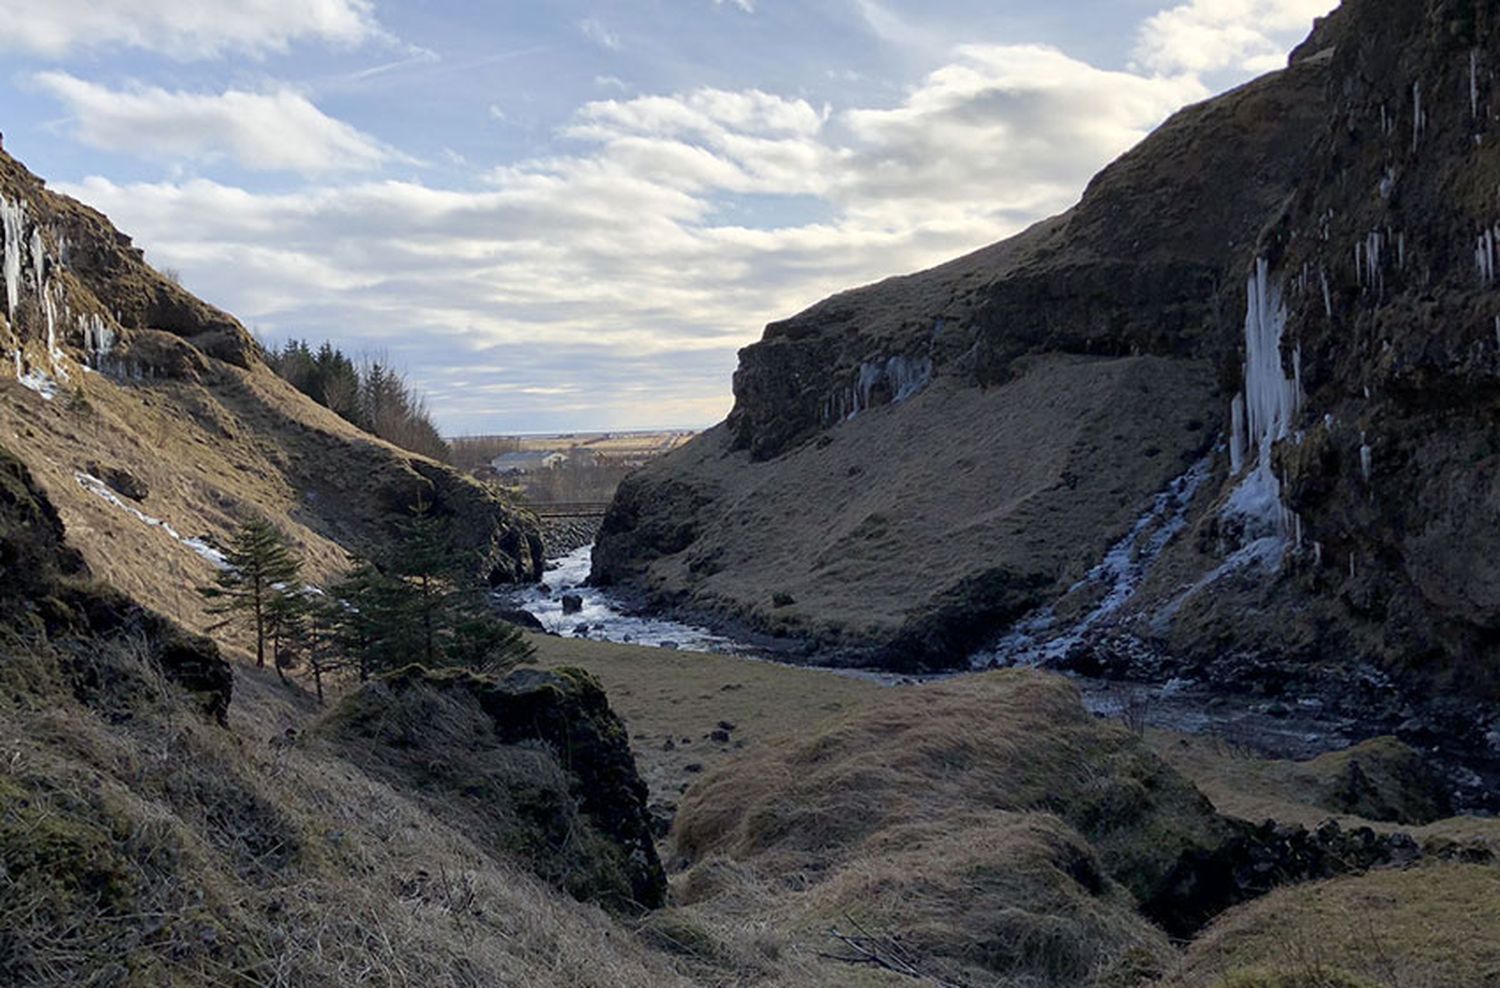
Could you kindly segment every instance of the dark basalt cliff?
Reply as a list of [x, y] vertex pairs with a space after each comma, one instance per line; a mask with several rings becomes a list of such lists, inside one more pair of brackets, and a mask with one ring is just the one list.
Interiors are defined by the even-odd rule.
[[1242, 324], [1242, 276], [1266, 218], [1290, 193], [1308, 161], [1308, 133], [1323, 126], [1328, 52], [1324, 49], [1301, 56], [1290, 69], [1181, 112], [1093, 180], [1076, 207], [1011, 239], [921, 274], [896, 278], [835, 296], [788, 320], [770, 324], [762, 341], [744, 350], [734, 380], [736, 403], [728, 421], [735, 449], [749, 449], [756, 460], [771, 459], [858, 409], [887, 404], [924, 377], [952, 377], [966, 384], [995, 385], [1013, 377], [1017, 358], [1036, 353], [1228, 358]]
[[[1500, 611], [1500, 321], [1500, 199], [1500, 4], [1451, 0], [1349, 0], [1294, 53], [1289, 68], [1179, 114], [1095, 179], [1076, 208], [1006, 241], [930, 271], [841, 294], [769, 329], [742, 354], [729, 421], [624, 484], [595, 552], [595, 579], [640, 588], [656, 602], [810, 639], [828, 656], [851, 653], [904, 669], [964, 665], [970, 652], [1030, 613], [1040, 641], [1090, 615], [1060, 652], [1128, 637], [1131, 649], [1204, 661], [1234, 652], [1353, 669], [1365, 664], [1426, 688], [1494, 688]], [[1265, 444], [1283, 511], [1257, 501], [1256, 470], [1229, 462], [1246, 441], [1229, 412], [1237, 392], [1255, 417], [1269, 386], [1286, 409]], [[942, 546], [947, 565], [910, 563], [931, 545]], [[1094, 368], [1093, 380], [1059, 373], [1058, 366]], [[1246, 373], [1268, 337], [1272, 356]], [[1265, 298], [1252, 280], [1263, 261]], [[1072, 389], [1100, 388], [1093, 404]]]

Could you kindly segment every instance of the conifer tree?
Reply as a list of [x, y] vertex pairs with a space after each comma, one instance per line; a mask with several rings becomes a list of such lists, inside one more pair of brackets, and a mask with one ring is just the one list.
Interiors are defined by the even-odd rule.
[[387, 556], [385, 569], [363, 561], [330, 590], [338, 609], [331, 617], [334, 640], [359, 670], [362, 681], [376, 672], [418, 662], [429, 667], [461, 666], [478, 671], [493, 671], [529, 659], [533, 650], [519, 630], [496, 617], [483, 587], [464, 570], [464, 556], [453, 552], [448, 540], [448, 525], [421, 500], [400, 527], [399, 537]]
[[255, 635], [257, 668], [264, 668], [267, 644], [281, 599], [299, 593], [301, 586], [299, 576], [301, 563], [274, 525], [266, 520], [257, 518], [246, 522], [238, 529], [225, 555], [227, 566], [215, 575], [213, 584], [199, 587], [199, 593], [209, 601], [209, 613], [225, 617], [216, 629], [238, 621], [246, 625]]

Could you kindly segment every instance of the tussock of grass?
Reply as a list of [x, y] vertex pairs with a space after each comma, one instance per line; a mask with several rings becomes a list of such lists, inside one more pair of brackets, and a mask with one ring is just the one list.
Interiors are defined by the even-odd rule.
[[684, 801], [672, 845], [683, 862], [691, 864], [713, 853], [774, 858], [791, 867], [837, 862], [889, 826], [938, 822], [976, 807], [1054, 813], [1091, 840], [1109, 872], [1142, 897], [1184, 851], [1220, 834], [1209, 803], [1120, 726], [1087, 715], [1074, 688], [1061, 678], [1009, 670], [950, 684], [892, 693], [888, 702], [831, 722], [801, 738], [755, 751], [704, 780]]
[[1362, 876], [1284, 889], [1225, 914], [1190, 948], [1180, 971], [1162, 983], [1164, 988], [1487, 988], [1500, 984], [1500, 867], [1442, 864], [1402, 870], [1375, 871]]
[[888, 692], [885, 704], [864, 707], [807, 735], [755, 749], [713, 773], [686, 795], [671, 840], [679, 865], [688, 869], [676, 884], [680, 900], [706, 922], [728, 914], [741, 921], [770, 918], [774, 927], [793, 933], [789, 948], [812, 951], [832, 927], [862, 927], [896, 939], [919, 956], [928, 973], [961, 983], [1106, 984], [1160, 970], [1172, 957], [1165, 938], [1138, 915], [1133, 894], [1147, 898], [1182, 851], [1215, 837], [1219, 826], [1206, 801], [1123, 728], [1087, 716], [1073, 687], [1057, 677], [1005, 671], [952, 684]]

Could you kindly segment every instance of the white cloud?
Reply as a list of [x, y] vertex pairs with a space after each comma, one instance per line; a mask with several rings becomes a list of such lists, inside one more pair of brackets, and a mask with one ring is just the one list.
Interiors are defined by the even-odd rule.
[[933, 73], [902, 105], [891, 109], [851, 111], [844, 117], [856, 141], [854, 157], [843, 177], [844, 194], [873, 208], [889, 200], [942, 200], [957, 203], [1004, 203], [1008, 208], [1031, 210], [1062, 206], [1106, 163], [1125, 151], [1174, 110], [1209, 93], [1192, 78], [1151, 78], [1097, 69], [1050, 48], [1029, 46], [966, 46], [959, 49], [953, 62]]
[[571, 152], [492, 170], [486, 187], [451, 191], [411, 182], [324, 183], [289, 194], [260, 194], [202, 180], [123, 186], [98, 177], [66, 190], [98, 206], [203, 294], [270, 333], [327, 336], [351, 346], [381, 345], [410, 366], [449, 429], [707, 423], [725, 412], [736, 349], [758, 337], [762, 325], [850, 285], [927, 266], [1000, 238], [1071, 204], [1090, 175], [1184, 102], [1205, 95], [1197, 82], [1101, 71], [1046, 48], [969, 46], [893, 106], [840, 112], [769, 92], [712, 90], [590, 102], [562, 130]]
[[93, 147], [155, 159], [209, 161], [228, 157], [247, 169], [315, 174], [337, 171], [371, 169], [399, 156], [368, 135], [323, 113], [305, 96], [286, 87], [260, 92], [230, 90], [220, 94], [174, 92], [150, 86], [115, 91], [59, 71], [35, 75], [35, 82], [67, 106], [73, 137]]
[[735, 7], [748, 14], [755, 14], [755, 6], [753, 0], [714, 0], [716, 6], [723, 6], [727, 4]]
[[1201, 74], [1229, 69], [1252, 72], [1265, 72], [1284, 65], [1287, 48], [1307, 33], [1314, 19], [1327, 13], [1337, 4], [1332, 0], [1193, 0], [1151, 16], [1142, 27], [1136, 44], [1135, 59], [1152, 72]]
[[618, 36], [610, 31], [602, 22], [594, 18], [589, 18], [580, 22], [578, 26], [583, 35], [591, 41], [601, 47], [611, 50], [621, 50], [622, 44]]
[[22, 50], [56, 58], [77, 49], [128, 47], [145, 49], [184, 59], [213, 57], [234, 51], [256, 54], [285, 50], [296, 41], [315, 41], [351, 47], [382, 35], [370, 0], [107, 0], [0, 0], [0, 50]]

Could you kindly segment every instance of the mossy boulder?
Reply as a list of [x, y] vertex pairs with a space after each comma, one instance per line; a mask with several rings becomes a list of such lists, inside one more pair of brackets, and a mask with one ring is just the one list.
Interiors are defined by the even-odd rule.
[[666, 901], [666, 879], [652, 840], [646, 788], [630, 752], [627, 733], [595, 677], [578, 670], [520, 670], [502, 678], [451, 670], [435, 671], [412, 665], [370, 683], [339, 706], [317, 731], [370, 773], [417, 793], [433, 810], [486, 845], [523, 859], [534, 871], [580, 898], [625, 911], [658, 907]]
[[1421, 753], [1393, 737], [1380, 737], [1342, 751], [1330, 753], [1299, 766], [1298, 776], [1306, 785], [1313, 803], [1332, 812], [1354, 815], [1367, 819], [1413, 826], [1425, 825], [1452, 815], [1453, 809], [1441, 776]]

